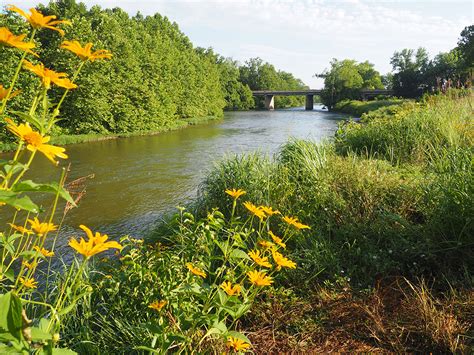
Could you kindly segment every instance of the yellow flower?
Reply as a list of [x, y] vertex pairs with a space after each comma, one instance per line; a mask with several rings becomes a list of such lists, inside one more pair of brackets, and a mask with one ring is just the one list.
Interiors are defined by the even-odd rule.
[[29, 22], [32, 27], [36, 29], [47, 28], [58, 32], [62, 35], [64, 35], [64, 31], [54, 26], [61, 24], [66, 24], [71, 25], [71, 22], [66, 20], [56, 20], [56, 15], [45, 16], [32, 7], [30, 10], [31, 14], [28, 14], [14, 5], [8, 5], [7, 10], [15, 12], [19, 14], [25, 18]]
[[8, 130], [9, 130], [21, 140], [27, 143], [27, 149], [31, 151], [35, 151], [37, 150], [44, 154], [50, 161], [57, 165], [58, 163], [54, 158], [57, 157], [65, 159], [69, 157], [64, 153], [65, 149], [64, 148], [51, 145], [45, 143], [49, 142], [50, 137], [44, 137], [39, 133], [33, 130], [28, 123], [17, 125], [10, 119], [6, 117], [7, 126]]
[[161, 301], [156, 301], [150, 304], [148, 307], [157, 311], [160, 311], [167, 303], [167, 301], [165, 300], [159, 300]]
[[[7, 97], [9, 89], [5, 88], [4, 88], [2, 84], [0, 84], [0, 102], [4, 100]], [[11, 93], [9, 98], [12, 98], [16, 96], [20, 93], [20, 90], [17, 90]]]
[[113, 55], [107, 50], [98, 50], [92, 53], [92, 49], [93, 43], [87, 43], [83, 48], [78, 41], [74, 41], [65, 41], [61, 44], [61, 48], [63, 48], [77, 55], [81, 60], [85, 61], [89, 60], [92, 62], [99, 59], [110, 59]]
[[247, 193], [246, 192], [246, 191], [239, 189], [238, 190], [234, 189], [230, 190], [231, 189], [228, 189], [224, 191], [226, 193], [235, 199], [237, 199], [241, 196]]
[[84, 225], [80, 225], [80, 227], [86, 234], [89, 240], [85, 241], [82, 237], [78, 242], [74, 237], [70, 241], [68, 245], [87, 258], [88, 258], [99, 253], [106, 251], [113, 248], [121, 250], [122, 246], [118, 242], [114, 241], [107, 241], [108, 237], [107, 235], [103, 235], [98, 232], [94, 235], [90, 229]]
[[263, 286], [268, 286], [272, 284], [273, 282], [272, 278], [270, 276], [266, 276], [265, 272], [255, 271], [251, 271], [247, 273], [247, 274], [251, 283], [255, 285], [260, 287]]
[[37, 288], [37, 283], [34, 278], [26, 278], [20, 277], [19, 280], [19, 282], [23, 285], [28, 288]]
[[258, 245], [263, 248], [268, 249], [273, 248], [275, 245], [271, 242], [264, 240], [260, 240], [259, 242], [258, 240]]
[[242, 204], [253, 214], [262, 220], [262, 219], [266, 217], [266, 216], [262, 209], [261, 208], [256, 206], [250, 202], [248, 202], [248, 201]]
[[29, 219], [27, 220], [30, 224], [31, 229], [38, 235], [41, 236], [49, 232], [57, 230], [57, 226], [51, 223], [44, 222], [40, 222], [38, 218], [36, 217], [35, 216], [34, 220]]
[[28, 235], [33, 233], [33, 231], [22, 226], [15, 225], [11, 223], [8, 224], [13, 228], [11, 229], [13, 229], [23, 234], [28, 234]]
[[231, 283], [232, 282], [226, 281], [219, 286], [230, 296], [237, 295], [241, 292], [241, 287], [239, 284], [235, 284], [233, 287]]
[[36, 268], [37, 264], [37, 262], [34, 262], [30, 263], [26, 261], [23, 261], [22, 264], [27, 268], [31, 270], [35, 268]]
[[263, 267], [270, 268], [273, 266], [268, 262], [268, 257], [264, 257], [260, 256], [260, 251], [258, 250], [252, 250], [254, 251], [250, 251], [248, 254], [254, 261], [254, 262]]
[[45, 257], [50, 257], [54, 256], [54, 252], [53, 251], [49, 251], [46, 249], [41, 247], [41, 249], [39, 246], [35, 246], [33, 249], [39, 252]]
[[273, 210], [272, 207], [268, 206], [260, 206], [259, 208], [266, 214], [269, 216], [271, 216], [275, 214], [279, 214], [281, 213], [277, 210]]
[[272, 231], [268, 231], [268, 232], [272, 239], [275, 243], [283, 248], [286, 248], [286, 244], [282, 241], [282, 239], [275, 235]]
[[10, 32], [7, 27], [0, 27], [0, 43], [7, 46], [17, 48], [37, 56], [31, 49], [35, 47], [35, 44], [31, 42], [23, 42], [23, 39], [27, 36], [24, 34], [17, 36]]
[[227, 339], [227, 341], [226, 346], [230, 349], [232, 349], [237, 352], [241, 351], [245, 351], [251, 347], [252, 346], [248, 343], [240, 339], [229, 336]]
[[284, 216], [283, 219], [286, 223], [293, 226], [298, 229], [310, 229], [310, 227], [299, 222], [297, 217], [292, 217]]
[[193, 264], [188, 262], [186, 265], [186, 266], [191, 273], [193, 273], [193, 274], [201, 277], [204, 278], [207, 276], [205, 272], [199, 268], [193, 266]]
[[67, 77], [67, 73], [59, 73], [44, 67], [42, 63], [35, 65], [28, 61], [25, 61], [24, 65], [25, 69], [29, 70], [41, 78], [44, 87], [48, 90], [51, 86], [51, 83], [53, 83], [60, 87], [68, 89], [72, 89], [77, 88], [77, 85], [71, 82]]
[[282, 268], [280, 267], [285, 267], [293, 269], [297, 268], [296, 267], [296, 263], [283, 256], [282, 254], [276, 251], [274, 251], [272, 252], [273, 258], [274, 260], [277, 265], [277, 270], [279, 270]]

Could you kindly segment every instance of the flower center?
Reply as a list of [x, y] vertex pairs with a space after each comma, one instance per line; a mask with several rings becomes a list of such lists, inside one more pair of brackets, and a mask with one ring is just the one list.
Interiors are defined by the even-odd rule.
[[33, 132], [35, 131], [28, 133], [23, 137], [26, 142], [36, 148], [38, 148], [42, 143], [42, 139], [43, 137], [37, 132]]

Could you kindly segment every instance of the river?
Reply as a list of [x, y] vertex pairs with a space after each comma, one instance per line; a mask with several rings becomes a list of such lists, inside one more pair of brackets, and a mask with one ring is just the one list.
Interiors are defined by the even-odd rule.
[[[74, 234], [79, 224], [83, 224], [114, 237], [128, 234], [140, 238], [153, 228], [163, 215], [173, 210], [195, 196], [199, 182], [216, 161], [227, 155], [256, 151], [266, 154], [272, 154], [291, 137], [311, 139], [317, 141], [333, 136], [339, 120], [344, 117], [340, 114], [329, 113], [316, 106], [314, 111], [306, 111], [302, 108], [271, 111], [227, 112], [223, 120], [152, 136], [142, 136], [70, 145], [66, 147], [69, 159], [60, 165], [71, 164], [70, 180], [93, 174], [94, 178], [86, 179], [86, 193], [80, 201], [79, 208], [75, 208], [68, 212], [64, 221], [63, 232], [65, 236]], [[37, 182], [47, 182], [58, 179], [61, 169], [54, 167], [45, 158], [40, 157], [28, 177]]]

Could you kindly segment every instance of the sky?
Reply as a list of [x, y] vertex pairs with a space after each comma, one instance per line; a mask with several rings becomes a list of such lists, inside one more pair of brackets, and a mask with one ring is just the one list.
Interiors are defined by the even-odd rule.
[[[233, 58], [242, 63], [253, 57], [259, 57], [273, 64], [278, 69], [292, 73], [312, 88], [322, 88], [322, 80], [313, 76], [328, 67], [332, 58], [362, 61], [368, 60], [383, 74], [391, 71], [390, 58], [397, 49], [425, 47], [432, 56], [455, 47], [463, 28], [474, 23], [474, 0], [292, 0], [142, 0], [82, 0], [89, 6], [97, 4], [104, 8], [120, 7], [132, 15], [139, 12], [147, 16], [157, 12], [177, 23], [182, 31], [191, 39], [195, 46], [210, 47], [223, 56]], [[22, 8], [29, 8], [41, 2], [37, 0], [0, 0], [1, 5], [12, 3]]]

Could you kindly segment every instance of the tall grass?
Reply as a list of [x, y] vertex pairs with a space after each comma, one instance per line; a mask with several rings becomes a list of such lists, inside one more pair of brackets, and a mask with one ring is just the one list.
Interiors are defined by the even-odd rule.
[[200, 188], [199, 210], [221, 205], [223, 189], [230, 186], [244, 187], [256, 202], [277, 204], [283, 212], [294, 211], [312, 226], [311, 236], [292, 241], [302, 266], [294, 278], [310, 286], [318, 280], [348, 278], [354, 287], [368, 286], [382, 275], [395, 274], [436, 277], [449, 276], [454, 281], [464, 282], [466, 273], [470, 274], [474, 269], [469, 253], [473, 246], [473, 208], [472, 121], [471, 96], [458, 98], [440, 97], [430, 98], [422, 105], [408, 104], [396, 116], [376, 118], [375, 113], [366, 124], [351, 123], [340, 130], [335, 144], [320, 145], [307, 141], [295, 140], [284, 145], [273, 159], [260, 157], [256, 155], [231, 157], [219, 163], [210, 173]]
[[473, 94], [467, 96], [455, 99], [449, 97], [439, 96], [432, 98], [421, 104], [405, 106], [395, 114], [386, 115], [386, 111], [374, 111], [366, 121], [362, 124], [352, 122], [339, 129], [336, 138], [336, 148], [339, 153], [344, 154], [351, 152], [388, 160], [394, 163], [405, 162], [421, 163], [441, 149], [455, 147], [472, 147], [474, 137], [473, 114]]

